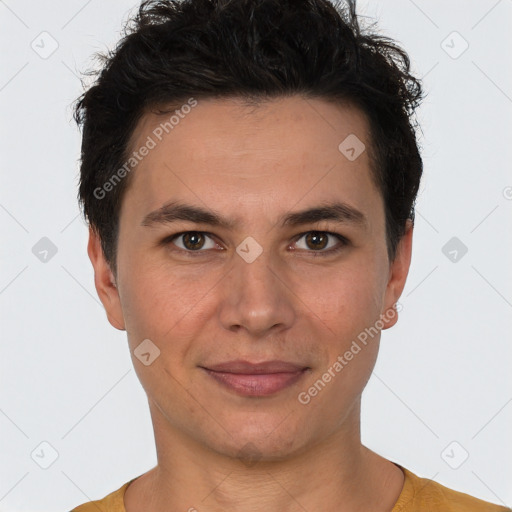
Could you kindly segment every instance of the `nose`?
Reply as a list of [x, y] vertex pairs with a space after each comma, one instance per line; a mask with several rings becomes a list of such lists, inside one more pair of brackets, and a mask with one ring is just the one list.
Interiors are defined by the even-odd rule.
[[223, 294], [220, 310], [220, 320], [224, 328], [233, 332], [244, 330], [250, 337], [260, 339], [268, 334], [287, 329], [292, 326], [296, 316], [296, 311], [293, 303], [294, 297], [289, 280], [286, 275], [285, 269], [272, 259], [271, 254], [264, 250], [255, 260], [249, 263], [235, 254], [233, 266], [223, 281]]

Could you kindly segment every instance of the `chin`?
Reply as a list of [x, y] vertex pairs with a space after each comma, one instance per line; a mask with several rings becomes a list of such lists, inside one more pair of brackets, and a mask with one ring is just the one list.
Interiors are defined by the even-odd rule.
[[302, 430], [288, 424], [281, 418], [271, 424], [247, 424], [229, 428], [228, 432], [236, 432], [231, 436], [226, 432], [223, 440], [217, 440], [217, 444], [211, 447], [217, 452], [229, 457], [240, 459], [246, 466], [252, 466], [259, 462], [269, 462], [287, 459], [300, 451], [307, 444], [307, 440], [298, 435], [297, 432]]

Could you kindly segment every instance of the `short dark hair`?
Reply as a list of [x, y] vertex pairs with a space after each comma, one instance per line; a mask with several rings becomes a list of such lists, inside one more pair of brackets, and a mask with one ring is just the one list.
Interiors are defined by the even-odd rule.
[[414, 207], [423, 167], [416, 137], [415, 110], [423, 98], [421, 82], [411, 74], [409, 57], [394, 41], [369, 29], [361, 30], [356, 13], [355, 0], [333, 3], [328, 0], [148, 0], [142, 2], [137, 13], [125, 26], [123, 36], [114, 50], [98, 55], [103, 64], [94, 82], [77, 100], [74, 106], [74, 118], [83, 131], [78, 199], [85, 218], [99, 235], [104, 255], [115, 275], [120, 206], [130, 181], [131, 173], [99, 198], [97, 192], [129, 158], [130, 141], [138, 121], [146, 113], [162, 107], [182, 104], [188, 99], [240, 98], [253, 103], [294, 95], [354, 105], [366, 115], [370, 125], [371, 143], [368, 153], [371, 158], [372, 177], [384, 200], [388, 257], [393, 261], [408, 218], [414, 221]]

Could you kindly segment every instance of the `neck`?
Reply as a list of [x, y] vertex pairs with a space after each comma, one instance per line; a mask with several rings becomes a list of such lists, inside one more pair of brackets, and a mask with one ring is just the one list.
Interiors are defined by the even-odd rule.
[[150, 404], [158, 456], [158, 465], [132, 483], [124, 495], [126, 511], [168, 512], [169, 510], [223, 512], [227, 510], [235, 512], [270, 511], [295, 512], [318, 509], [321, 502], [323, 510], [337, 510], [348, 512], [364, 509], [380, 512], [391, 511], [403, 486], [403, 473], [398, 467], [365, 447], [360, 443], [359, 408], [345, 421], [343, 426], [317, 444], [305, 447], [301, 451], [287, 457], [273, 458], [248, 447], [237, 458], [211, 450], [178, 430], [171, 429], [159, 410]]

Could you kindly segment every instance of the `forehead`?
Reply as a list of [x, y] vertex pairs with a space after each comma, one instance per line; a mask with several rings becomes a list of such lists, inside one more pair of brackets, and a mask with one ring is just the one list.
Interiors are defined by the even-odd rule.
[[[219, 202], [229, 197], [233, 206], [250, 205], [271, 208], [287, 208], [302, 199], [314, 201], [316, 197], [333, 201], [343, 199], [361, 209], [373, 207], [376, 191], [371, 174], [368, 151], [362, 150], [370, 145], [369, 127], [366, 118], [357, 108], [347, 105], [338, 105], [322, 100], [295, 96], [263, 102], [256, 106], [247, 106], [240, 99], [200, 100], [191, 108], [176, 107], [164, 114], [146, 113], [138, 124], [132, 138], [131, 151], [136, 151], [145, 145], [152, 147], [136, 166], [125, 200], [135, 199], [142, 215], [172, 200], [187, 199], [191, 202], [213, 208]], [[353, 153], [346, 153], [347, 144], [360, 153], [354, 160]]]

